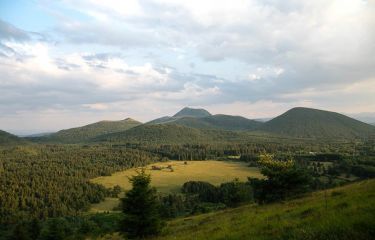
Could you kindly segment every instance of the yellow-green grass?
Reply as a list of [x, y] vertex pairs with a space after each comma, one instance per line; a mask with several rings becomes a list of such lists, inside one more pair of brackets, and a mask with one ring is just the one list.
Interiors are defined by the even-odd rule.
[[[252, 204], [232, 209], [173, 220], [168, 222], [160, 236], [147, 239], [152, 240], [235, 240], [279, 240], [283, 239], [298, 240], [363, 240], [374, 239], [375, 233], [375, 180], [365, 180], [329, 190], [316, 192], [301, 198], [276, 204], [262, 205]], [[111, 239], [116, 240], [123, 239], [119, 233], [107, 234], [100, 240]]]
[[[145, 168], [147, 173], [151, 174], [151, 181], [152, 186], [156, 187], [158, 191], [162, 193], [177, 192], [186, 181], [205, 181], [215, 185], [218, 185], [224, 182], [232, 181], [233, 179], [238, 178], [239, 180], [246, 181], [248, 177], [253, 177], [262, 178], [262, 175], [257, 168], [252, 167], [248, 167], [248, 164], [242, 162], [224, 161], [217, 161], [210, 160], [206, 161], [187, 161], [186, 166], [183, 161], [177, 161], [161, 162], [148, 165]], [[104, 185], [106, 187], [112, 187], [116, 185], [120, 186], [125, 190], [129, 190], [131, 187], [128, 178], [136, 174], [136, 169], [130, 169], [112, 174], [112, 176], [99, 177], [91, 180], [92, 182]], [[92, 205], [91, 212], [110, 211], [118, 205], [119, 201], [115, 198], [107, 198], [106, 200], [100, 203]], [[152, 166], [162, 167], [168, 167], [168, 165], [172, 165], [173, 171], [166, 168], [162, 170], [152, 170]]]

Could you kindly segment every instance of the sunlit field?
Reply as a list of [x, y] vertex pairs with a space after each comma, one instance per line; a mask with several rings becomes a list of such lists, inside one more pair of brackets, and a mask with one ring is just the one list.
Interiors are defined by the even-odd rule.
[[[158, 191], [163, 193], [178, 192], [181, 186], [188, 181], [205, 181], [215, 185], [230, 181], [236, 178], [243, 181], [247, 181], [247, 177], [263, 178], [258, 169], [253, 167], [248, 167], [248, 163], [227, 161], [211, 161], [187, 161], [185, 165], [185, 161], [173, 161], [163, 162], [147, 165], [145, 168], [147, 173], [151, 174], [152, 184]], [[136, 173], [140, 168], [136, 169], [130, 169], [112, 174], [112, 176], [100, 177], [91, 180], [92, 182], [104, 185], [106, 187], [111, 187], [118, 185], [125, 190], [127, 190], [131, 188], [128, 178]], [[114, 198], [107, 198], [106, 200], [98, 204], [93, 204], [91, 211], [109, 211], [118, 205], [118, 199]], [[152, 170], [153, 166], [162, 170]], [[172, 170], [167, 166], [171, 166]]]

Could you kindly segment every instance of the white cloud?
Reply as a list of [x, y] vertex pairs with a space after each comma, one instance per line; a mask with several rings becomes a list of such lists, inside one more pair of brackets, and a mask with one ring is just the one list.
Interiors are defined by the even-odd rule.
[[[165, 114], [171, 114], [185, 105], [207, 107], [218, 113], [226, 113], [256, 117], [271, 116], [298, 105], [348, 112], [371, 112], [375, 107], [375, 57], [375, 6], [373, 1], [351, 0], [316, 1], [278, 0], [241, 0], [229, 2], [225, 0], [151, 0], [107, 1], [91, 0], [77, 1], [65, 0], [58, 3], [43, 1], [44, 7], [59, 15], [56, 26], [52, 29], [46, 29], [49, 41], [31, 38], [30, 33], [0, 21], [0, 123], [11, 124], [5, 117], [24, 116], [19, 113], [31, 108], [28, 118], [34, 113], [35, 125], [38, 113], [52, 117], [59, 113], [46, 114], [46, 108], [61, 112], [62, 116], [74, 116], [92, 120], [98, 117], [119, 116], [123, 113], [146, 120]], [[74, 115], [75, 111], [83, 111], [82, 115]], [[95, 117], [94, 111], [101, 112]]]
[[284, 69], [279, 67], [272, 67], [266, 66], [268, 67], [260, 67], [256, 68], [254, 72], [253, 72], [248, 75], [248, 79], [251, 81], [254, 81], [266, 78], [268, 79], [271, 78], [276, 78], [280, 76], [280, 75], [284, 73]]

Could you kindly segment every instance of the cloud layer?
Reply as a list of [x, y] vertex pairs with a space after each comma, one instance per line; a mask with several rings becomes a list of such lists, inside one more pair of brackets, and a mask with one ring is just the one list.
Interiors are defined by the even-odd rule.
[[213, 112], [241, 115], [252, 118], [271, 117], [295, 106], [307, 106], [349, 113], [374, 112], [375, 106], [375, 2], [362, 0], [312, 1], [244, 0], [233, 2], [217, 0], [191, 1], [153, 0], [109, 1], [89, 0], [75, 1], [65, 0], [58, 2], [37, 2], [35, 7], [44, 11], [46, 17], [55, 19], [53, 26], [38, 24], [38, 29], [21, 29], [22, 23], [5, 19], [0, 20], [0, 128], [7, 130], [22, 129], [26, 131], [56, 130], [103, 119], [119, 119], [131, 117], [145, 121], [161, 115], [170, 115], [185, 105], [204, 107]]

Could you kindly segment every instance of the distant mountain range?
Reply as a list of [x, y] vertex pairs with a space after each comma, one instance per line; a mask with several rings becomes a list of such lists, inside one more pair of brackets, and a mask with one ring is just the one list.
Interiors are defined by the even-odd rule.
[[[119, 121], [103, 121], [80, 127], [63, 130], [52, 134], [35, 137], [29, 137], [25, 139], [37, 142], [56, 143], [111, 142], [174, 143], [194, 143], [234, 141], [247, 141], [257, 136], [270, 137], [309, 138], [310, 139], [343, 139], [364, 138], [375, 135], [375, 127], [370, 125], [338, 113], [315, 109], [298, 107], [289, 110], [277, 117], [265, 122], [248, 119], [240, 116], [235, 116], [219, 114], [213, 115], [203, 109], [184, 108], [180, 111], [171, 117], [167, 116], [156, 119], [144, 124], [138, 121], [129, 118]], [[0, 142], [16, 142], [22, 140], [15, 136], [2, 131], [0, 135]]]
[[131, 129], [127, 131], [105, 135], [95, 139], [100, 141], [121, 142], [180, 143], [217, 142], [234, 141], [238, 142], [251, 140], [256, 136], [261, 136], [268, 137], [273, 136], [294, 138], [325, 139], [350, 139], [358, 137], [367, 137], [375, 133], [375, 127], [338, 113], [308, 108], [302, 108], [294, 108], [275, 118], [265, 123], [258, 121], [247, 119], [243, 117], [226, 115], [212, 115], [207, 111], [200, 109], [185, 108], [172, 117], [163, 117]]

